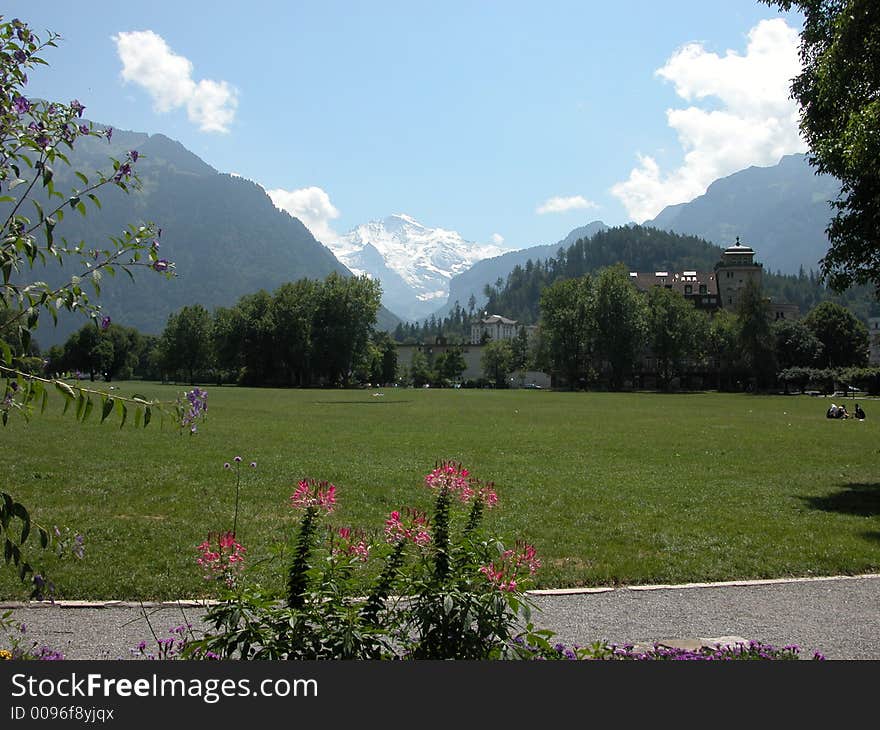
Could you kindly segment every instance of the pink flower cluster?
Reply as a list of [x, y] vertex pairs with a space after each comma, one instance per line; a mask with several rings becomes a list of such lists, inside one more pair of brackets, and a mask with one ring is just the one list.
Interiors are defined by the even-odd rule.
[[336, 487], [328, 482], [309, 479], [300, 481], [297, 488], [289, 499], [292, 507], [300, 509], [306, 509], [312, 507], [317, 507], [324, 510], [328, 514], [332, 512], [335, 507], [336, 501], [335, 493]]
[[494, 507], [498, 500], [497, 494], [494, 489], [494, 483], [490, 482], [484, 484], [470, 476], [469, 470], [463, 467], [460, 463], [444, 461], [424, 477], [425, 485], [432, 489], [446, 489], [458, 497], [461, 502], [467, 503], [475, 497], [481, 499], [488, 508]]
[[398, 510], [392, 511], [385, 523], [385, 538], [388, 543], [395, 544], [408, 540], [421, 547], [428, 545], [431, 541], [431, 536], [428, 530], [428, 520], [426, 514], [421, 511], [407, 508], [405, 521]]
[[518, 583], [527, 571], [529, 576], [533, 575], [542, 565], [534, 547], [528, 543], [517, 542], [517, 550], [509, 549], [503, 552], [498, 563], [494, 562], [487, 566], [481, 566], [479, 570], [486, 576], [488, 580], [500, 590], [506, 592], [512, 592], [518, 590]]
[[201, 554], [196, 563], [203, 568], [206, 580], [223, 580], [230, 588], [234, 585], [237, 573], [244, 568], [244, 554], [247, 549], [237, 542], [235, 538], [235, 533], [229, 531], [221, 533], [209, 533], [207, 539], [196, 548]]
[[370, 549], [366, 542], [365, 536], [362, 531], [356, 531], [349, 527], [340, 527], [336, 529], [336, 535], [332, 537], [332, 554], [336, 557], [347, 557], [356, 558], [363, 562], [367, 561]]

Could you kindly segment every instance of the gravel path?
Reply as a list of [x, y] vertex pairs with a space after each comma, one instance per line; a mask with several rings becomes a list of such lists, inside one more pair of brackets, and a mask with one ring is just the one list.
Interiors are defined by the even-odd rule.
[[[600, 638], [618, 644], [735, 637], [778, 645], [797, 644], [804, 659], [819, 651], [830, 659], [880, 659], [880, 575], [686, 586], [637, 587], [571, 592], [538, 592], [532, 596], [540, 612], [532, 618], [535, 626], [555, 630], [558, 640], [567, 644], [589, 644]], [[27, 623], [27, 637], [62, 651], [68, 659], [128, 659], [140, 640], [152, 643], [151, 627], [161, 639], [171, 628], [187, 621], [198, 627], [201, 608], [191, 605], [110, 603], [94, 604], [0, 604], [0, 608], [12, 608], [15, 620]]]

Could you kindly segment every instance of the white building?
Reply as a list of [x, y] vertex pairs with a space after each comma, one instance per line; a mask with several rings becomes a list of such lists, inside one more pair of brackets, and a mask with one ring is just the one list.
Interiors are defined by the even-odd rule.
[[515, 338], [519, 330], [517, 321], [508, 319], [499, 315], [490, 315], [482, 318], [471, 327], [471, 344], [480, 344], [487, 338], [494, 340], [511, 340]]

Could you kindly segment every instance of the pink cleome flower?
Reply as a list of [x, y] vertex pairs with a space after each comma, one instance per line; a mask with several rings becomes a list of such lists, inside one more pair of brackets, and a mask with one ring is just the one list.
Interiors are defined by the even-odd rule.
[[542, 566], [534, 547], [527, 543], [517, 541], [516, 550], [510, 549], [503, 551], [499, 561], [480, 567], [479, 571], [485, 575], [488, 580], [500, 590], [506, 592], [513, 592], [517, 590], [518, 582], [527, 572], [530, 577]]
[[332, 512], [335, 507], [336, 501], [335, 493], [336, 487], [328, 482], [307, 479], [299, 482], [297, 488], [291, 496], [290, 501], [291, 506], [298, 509], [307, 509], [311, 507], [316, 507], [322, 509], [328, 514]]
[[336, 558], [343, 557], [356, 558], [365, 563], [368, 559], [370, 548], [367, 544], [363, 531], [356, 531], [349, 527], [340, 527], [336, 529], [336, 534], [331, 536], [332, 543], [331, 552]]
[[428, 520], [425, 512], [418, 510], [407, 508], [405, 521], [399, 511], [392, 511], [385, 523], [385, 538], [388, 543], [393, 544], [408, 540], [420, 547], [424, 547], [431, 543], [431, 536], [428, 530]]
[[489, 508], [493, 507], [497, 504], [498, 498], [492, 482], [484, 484], [471, 476], [470, 471], [457, 462], [444, 461], [424, 477], [425, 485], [432, 489], [446, 489], [457, 497], [461, 502], [466, 503], [477, 497]]
[[200, 554], [196, 562], [203, 568], [205, 580], [223, 580], [230, 588], [234, 585], [237, 573], [244, 568], [244, 554], [247, 549], [235, 540], [235, 533], [228, 531], [221, 533], [209, 533], [207, 539], [196, 548]]

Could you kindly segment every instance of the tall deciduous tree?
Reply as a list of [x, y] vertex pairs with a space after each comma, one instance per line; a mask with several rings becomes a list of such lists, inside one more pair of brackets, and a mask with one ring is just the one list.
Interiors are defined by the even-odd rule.
[[829, 367], [861, 366], [867, 364], [869, 344], [867, 327], [845, 308], [838, 304], [826, 301], [816, 306], [804, 319], [804, 323], [822, 344], [822, 357], [824, 366]]
[[356, 361], [366, 350], [381, 300], [381, 285], [367, 276], [344, 277], [332, 272], [325, 280], [319, 291], [313, 327], [316, 338], [316, 361], [320, 363], [328, 383], [348, 385]]
[[317, 294], [320, 288], [320, 283], [309, 279], [302, 279], [295, 282], [284, 284], [275, 291], [272, 302], [275, 345], [274, 349], [280, 361], [283, 377], [287, 384], [306, 385], [311, 382], [313, 342], [312, 324], [314, 319], [318, 301]]
[[184, 306], [179, 312], [170, 315], [161, 339], [161, 347], [163, 360], [168, 371], [185, 373], [191, 383], [195, 381], [196, 374], [211, 367], [213, 363], [212, 330], [211, 318], [207, 310], [201, 305]]
[[590, 356], [593, 333], [592, 315], [593, 297], [592, 281], [588, 275], [575, 279], [561, 280], [544, 289], [541, 295], [541, 319], [542, 359], [546, 359], [551, 371], [565, 380], [570, 388], [577, 387], [586, 381], [590, 364]]
[[795, 8], [803, 13], [805, 21], [800, 38], [800, 54], [803, 70], [793, 81], [791, 91], [801, 108], [800, 129], [810, 149], [810, 161], [819, 172], [834, 175], [841, 183], [841, 193], [835, 204], [836, 211], [827, 231], [831, 247], [822, 262], [822, 271], [834, 289], [841, 291], [854, 283], [871, 283], [880, 295], [880, 135], [877, 131], [880, 127], [880, 4], [875, 0], [763, 0], [784, 10]]
[[803, 320], [780, 320], [772, 324], [772, 332], [775, 342], [775, 349], [779, 371], [794, 367], [811, 367], [820, 365], [822, 361], [823, 345], [810, 328]]
[[485, 377], [493, 381], [498, 388], [505, 387], [507, 374], [512, 370], [513, 355], [510, 342], [505, 340], [495, 340], [486, 344], [481, 357], [481, 366]]
[[627, 270], [622, 265], [602, 269], [596, 278], [594, 311], [597, 355], [610, 366], [610, 384], [612, 389], [620, 389], [645, 345], [647, 324], [647, 308], [645, 299], [630, 282]]
[[697, 360], [703, 355], [708, 325], [706, 315], [695, 307], [681, 293], [661, 287], [653, 287], [648, 295], [648, 329], [650, 345], [657, 362], [658, 377], [667, 388], [671, 379], [680, 373], [686, 359]]
[[767, 303], [760, 285], [755, 280], [749, 280], [742, 290], [737, 310], [739, 328], [737, 342], [741, 358], [744, 365], [754, 379], [757, 389], [766, 389], [772, 385], [776, 369], [772, 335], [767, 314]]

